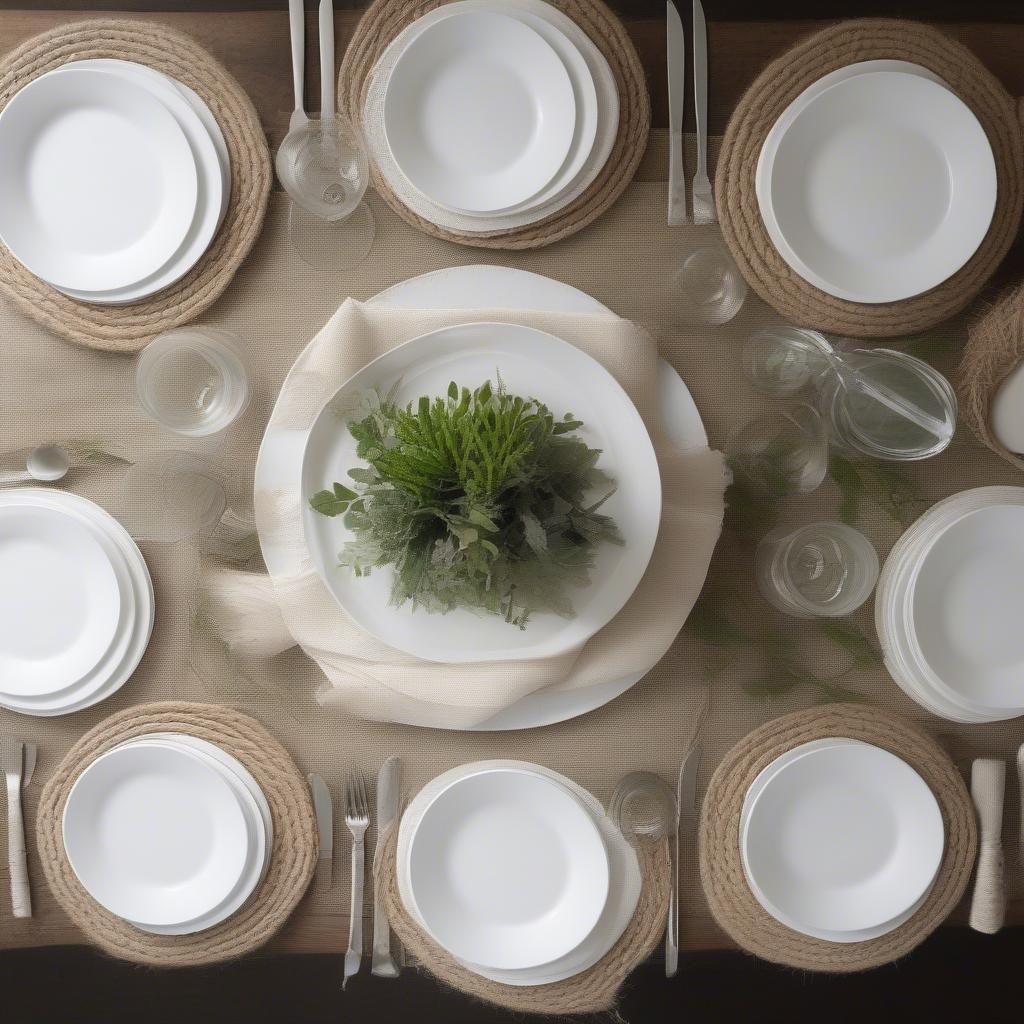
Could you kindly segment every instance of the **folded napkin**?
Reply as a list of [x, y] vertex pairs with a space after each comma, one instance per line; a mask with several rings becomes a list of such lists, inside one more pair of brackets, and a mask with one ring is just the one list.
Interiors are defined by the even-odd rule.
[[971, 929], [990, 934], [998, 932], [1004, 924], [1006, 909], [1005, 868], [1002, 844], [1002, 824], [1005, 789], [1006, 763], [1002, 759], [980, 758], [973, 761], [971, 777], [971, 794], [977, 812], [979, 827], [979, 847], [974, 890], [971, 901], [969, 922]]
[[657, 450], [663, 485], [663, 509], [657, 544], [644, 579], [618, 616], [581, 647], [556, 657], [508, 662], [440, 664], [412, 657], [367, 634], [347, 617], [315, 570], [305, 546], [301, 518], [302, 494], [256, 492], [256, 517], [261, 535], [289, 548], [299, 569], [293, 575], [269, 578], [228, 571], [215, 572], [205, 581], [209, 612], [226, 642], [251, 653], [270, 655], [298, 643], [320, 666], [329, 682], [319, 693], [323, 704], [337, 704], [362, 717], [446, 728], [466, 728], [480, 723], [534, 691], [549, 687], [564, 690], [617, 680], [652, 668], [670, 648], [699, 594], [722, 524], [727, 471], [722, 454], [706, 449], [681, 452], [668, 446], [661, 431], [657, 394], [658, 356], [655, 341], [639, 326], [608, 314], [563, 314], [501, 310], [399, 310], [347, 300], [297, 361], [285, 382], [271, 423], [282, 429], [307, 430], [338, 387], [375, 357], [414, 337], [457, 323], [502, 322], [525, 324], [567, 340], [598, 360], [624, 387], [645, 420]]

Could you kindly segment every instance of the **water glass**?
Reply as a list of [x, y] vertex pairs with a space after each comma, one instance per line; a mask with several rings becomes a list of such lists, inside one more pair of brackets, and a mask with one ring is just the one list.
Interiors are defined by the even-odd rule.
[[838, 617], [849, 615], [866, 601], [874, 588], [879, 572], [878, 556], [871, 542], [857, 530], [839, 522], [823, 521], [793, 530], [783, 528], [770, 532], [758, 545], [755, 557], [756, 582], [763, 597], [778, 610], [797, 618]]
[[759, 330], [750, 336], [744, 346], [742, 362], [745, 374], [755, 388], [765, 394], [775, 398], [791, 398], [829, 369], [830, 344], [824, 336], [816, 331], [783, 325]]
[[669, 290], [681, 321], [689, 324], [721, 325], [731, 320], [739, 313], [747, 294], [747, 285], [730, 254], [721, 243], [707, 243], [694, 248], [670, 277]]
[[803, 403], [796, 403], [789, 407], [751, 420], [738, 430], [726, 445], [726, 454], [736, 482], [753, 496], [776, 498], [791, 494], [812, 492], [820, 486], [828, 470], [828, 440], [821, 416], [813, 406]]
[[202, 437], [224, 430], [244, 412], [250, 399], [249, 375], [239, 340], [226, 331], [205, 327], [179, 329], [158, 336], [141, 353], [136, 364], [136, 389], [139, 402], [145, 413], [162, 426], [183, 436]]

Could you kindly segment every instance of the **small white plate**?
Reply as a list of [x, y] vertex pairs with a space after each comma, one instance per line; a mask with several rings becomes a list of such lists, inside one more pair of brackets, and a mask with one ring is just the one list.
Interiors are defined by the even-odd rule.
[[168, 925], [196, 919], [221, 904], [239, 883], [249, 859], [250, 835], [242, 805], [223, 773], [184, 750], [161, 747], [132, 746], [108, 751], [86, 768], [72, 787], [63, 814], [63, 837], [70, 864], [86, 890], [105, 908], [130, 921], [153, 925]]
[[482, 12], [469, 12], [445, 18], [413, 38], [396, 62], [388, 82], [384, 102], [384, 129], [391, 155], [414, 188], [447, 208], [472, 212], [497, 212], [528, 200], [551, 182], [563, 164], [573, 139], [577, 107], [568, 71], [551, 46], [531, 27], [507, 16]]
[[924, 896], [935, 877], [945, 845], [941, 811], [928, 786], [910, 766], [886, 750], [860, 743], [823, 747], [796, 758], [771, 775], [750, 806], [740, 842], [746, 870], [763, 900], [799, 929], [808, 928], [839, 932], [875, 928], [906, 912]]
[[416, 910], [432, 937], [456, 956], [482, 966], [508, 970], [535, 967], [560, 958], [581, 944], [598, 922], [608, 898], [609, 874], [607, 853], [599, 829], [577, 800], [560, 786], [536, 774], [515, 770], [492, 770], [457, 780], [437, 795], [423, 813], [409, 843], [409, 881]]
[[767, 137], [758, 164], [758, 198], [768, 232], [781, 255], [798, 274], [825, 292], [850, 301], [875, 303], [901, 300], [936, 287], [962, 267], [984, 239], [994, 211], [997, 187], [994, 157], [986, 135], [970, 109], [944, 86], [916, 74], [882, 71], [852, 75], [819, 91], [812, 87], [787, 109]]
[[18, 92], [0, 114], [0, 238], [30, 271], [56, 287], [92, 291], [122, 288], [145, 278], [166, 264], [184, 240], [194, 218], [198, 196], [197, 170], [192, 151], [182, 129], [166, 107], [141, 84], [102, 71], [82, 69], [41, 76]]
[[0, 508], [0, 688], [6, 696], [43, 696], [63, 691], [88, 675], [102, 660], [115, 642], [123, 611], [119, 581], [113, 562], [93, 532], [66, 513], [21, 503]]

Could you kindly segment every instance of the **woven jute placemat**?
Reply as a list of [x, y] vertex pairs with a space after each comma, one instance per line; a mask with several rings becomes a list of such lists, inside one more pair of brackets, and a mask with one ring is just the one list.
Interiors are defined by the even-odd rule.
[[[889, 337], [922, 331], [955, 315], [979, 293], [1007, 252], [1019, 228], [1024, 197], [1024, 148], [1017, 103], [969, 50], [936, 29], [915, 22], [881, 19], [846, 21], [811, 35], [769, 65], [755, 80], [739, 102], [725, 133], [717, 167], [715, 190], [723, 236], [746, 280], [762, 299], [795, 324], [857, 337]], [[771, 242], [760, 215], [755, 188], [756, 169], [760, 150], [770, 129], [789, 104], [812, 83], [843, 66], [872, 59], [897, 59], [919, 64], [940, 76], [977, 116], [992, 145], [997, 170], [998, 196], [992, 224], [980, 247], [960, 271], [934, 289], [903, 301], [878, 304], [855, 303], [829, 295], [800, 278], [784, 261]]]
[[[971, 876], [977, 851], [977, 827], [971, 798], [954, 764], [936, 742], [896, 716], [865, 705], [836, 704], [785, 715], [752, 731], [728, 753], [716, 770], [704, 799], [699, 834], [700, 876], [712, 914], [720, 926], [744, 949], [766, 960], [806, 970], [848, 974], [894, 961], [910, 952], [944, 921], [962, 897]], [[739, 824], [745, 793], [758, 774], [786, 751], [804, 743], [827, 737], [851, 737], [891, 751], [912, 766], [930, 787], [940, 806], [945, 829], [945, 851], [934, 885], [921, 907], [907, 922], [881, 938], [850, 944], [832, 943], [802, 935], [779, 923], [760, 906], [745, 881], [739, 845]]]
[[401, 899], [396, 878], [397, 828], [381, 838], [374, 866], [375, 887], [387, 908], [391, 926], [419, 967], [453, 988], [483, 1001], [518, 1012], [554, 1015], [564, 1015], [599, 1012], [611, 1009], [615, 1005], [618, 989], [629, 974], [650, 955], [664, 934], [669, 897], [671, 873], [667, 843], [638, 849], [637, 854], [643, 881], [640, 898], [632, 919], [614, 947], [594, 966], [566, 980], [540, 986], [511, 986], [492, 981], [470, 971], [424, 933], [408, 914]]
[[94, 349], [125, 352], [137, 351], [156, 335], [195, 320], [223, 293], [260, 233], [273, 178], [270, 154], [257, 112], [239, 83], [219, 62], [189, 36], [165, 25], [147, 22], [103, 19], [68, 23], [30, 39], [0, 59], [0, 110], [26, 84], [48, 71], [77, 59], [112, 58], [145, 64], [191, 87], [208, 104], [224, 135], [231, 161], [231, 196], [226, 216], [209, 248], [191, 271], [174, 285], [142, 301], [120, 306], [100, 306], [74, 300], [32, 275], [0, 244], [0, 288], [19, 308], [55, 334]]
[[[164, 967], [201, 965], [226, 960], [255, 950], [273, 936], [290, 915], [313, 877], [319, 850], [318, 832], [306, 781], [285, 749], [255, 720], [230, 708], [203, 703], [167, 701], [132, 707], [101, 722], [73, 746], [43, 789], [37, 815], [37, 842], [46, 877], [55, 898], [86, 938], [109, 954], [130, 961]], [[62, 814], [72, 785], [85, 768], [104, 752], [132, 738], [155, 732], [185, 733], [216, 744], [244, 764], [264, 792], [271, 809], [274, 833], [269, 870], [257, 890], [237, 913], [215, 927], [191, 935], [171, 936], [148, 934], [106, 910], [90, 897], [75, 875], [65, 854], [62, 836]]]
[[[495, 232], [466, 234], [450, 231], [413, 213], [393, 192], [377, 171], [373, 169], [373, 185], [392, 209], [410, 225], [432, 236], [480, 248], [518, 250], [543, 247], [574, 233], [591, 223], [615, 202], [630, 183], [644, 153], [650, 128], [650, 101], [642, 63], [620, 19], [600, 0], [547, 0], [555, 7], [574, 20], [588, 35], [607, 60], [615, 79], [621, 105], [618, 133], [608, 160], [592, 184], [570, 204], [545, 218], [527, 226]], [[338, 80], [338, 109], [358, 121], [363, 110], [370, 73], [391, 41], [411, 23], [443, 4], [447, 0], [374, 0], [358, 23], [343, 59]]]

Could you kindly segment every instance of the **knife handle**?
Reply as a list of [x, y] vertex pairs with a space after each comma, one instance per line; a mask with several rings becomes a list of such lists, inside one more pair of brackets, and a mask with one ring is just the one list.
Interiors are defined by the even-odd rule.
[[669, 167], [668, 198], [668, 210], [667, 223], [671, 226], [676, 226], [688, 223], [686, 203], [685, 171], [683, 161], [683, 135], [681, 131], [672, 130], [670, 134]]
[[678, 890], [679, 862], [679, 843], [678, 831], [671, 841], [670, 850], [671, 871], [670, 890], [670, 898], [667, 921], [665, 948], [665, 973], [667, 978], [675, 977], [678, 969], [679, 917]]
[[980, 758], [972, 762], [971, 791], [979, 822], [979, 849], [974, 887], [970, 909], [969, 923], [971, 929], [988, 934], [994, 934], [1002, 928], [1005, 919], [1006, 905], [1005, 870], [1002, 842], [1002, 820], [1004, 803], [1006, 762], [998, 759]]
[[7, 775], [8, 836], [8, 856], [11, 899], [14, 918], [30, 918], [32, 914], [30, 887], [27, 866], [27, 854], [23, 820], [19, 779], [12, 775]]

